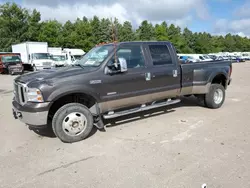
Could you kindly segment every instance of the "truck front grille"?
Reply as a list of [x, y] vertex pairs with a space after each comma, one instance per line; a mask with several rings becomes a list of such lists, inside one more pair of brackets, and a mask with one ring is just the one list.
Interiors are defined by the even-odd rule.
[[27, 101], [25, 93], [26, 92], [26, 88], [23, 84], [15, 82], [14, 85], [14, 95], [15, 99], [18, 103], [22, 105], [26, 103]]
[[51, 66], [52, 63], [50, 62], [43, 62], [43, 66]]

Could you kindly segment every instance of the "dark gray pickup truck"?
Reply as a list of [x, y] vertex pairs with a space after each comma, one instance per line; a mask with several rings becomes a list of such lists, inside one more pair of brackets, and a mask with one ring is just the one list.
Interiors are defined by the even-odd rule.
[[64, 142], [70, 143], [82, 140], [88, 136], [94, 126], [100, 129], [104, 128], [103, 119], [108, 119], [173, 104], [180, 102], [179, 96], [193, 95], [203, 100], [206, 107], [214, 109], [221, 107], [225, 99], [225, 91], [231, 80], [232, 66], [230, 61], [209, 62], [186, 64], [180, 64], [174, 46], [169, 42], [124, 42], [107, 44], [95, 47], [73, 66], [64, 68], [30, 73], [17, 77], [14, 82], [13, 116], [32, 127], [42, 128], [51, 122], [53, 130], [56, 136]]

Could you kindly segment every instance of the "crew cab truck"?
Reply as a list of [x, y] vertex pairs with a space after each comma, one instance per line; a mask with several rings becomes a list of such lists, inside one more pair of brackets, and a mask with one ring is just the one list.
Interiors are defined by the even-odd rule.
[[103, 119], [109, 119], [155, 108], [174, 104], [180, 102], [179, 96], [194, 95], [203, 100], [206, 107], [214, 109], [220, 108], [224, 102], [225, 98], [225, 91], [231, 81], [232, 66], [230, 61], [193, 63], [181, 65], [178, 60], [175, 48], [170, 42], [124, 42], [107, 44], [95, 47], [73, 66], [60, 69], [43, 71], [31, 73], [17, 77], [14, 81], [13, 115], [30, 126], [37, 127], [43, 127], [52, 121], [52, 127], [56, 136], [64, 142], [72, 143], [85, 139], [90, 133], [94, 125], [102, 130], [104, 127]]

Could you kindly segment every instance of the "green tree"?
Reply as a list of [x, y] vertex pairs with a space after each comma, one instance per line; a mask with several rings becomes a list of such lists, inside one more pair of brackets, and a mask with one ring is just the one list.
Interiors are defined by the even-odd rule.
[[101, 18], [100, 27], [100, 42], [112, 42], [113, 38], [112, 40], [112, 24], [110, 20], [108, 19], [103, 18], [102, 20]]
[[182, 52], [182, 49], [186, 47], [187, 44], [186, 43], [184, 37], [181, 33], [181, 29], [178, 25], [176, 28], [174, 24], [171, 24], [168, 29], [168, 37], [169, 41], [173, 43], [175, 47], [178, 52]]
[[27, 36], [27, 40], [32, 41], [37, 41], [38, 39], [38, 38], [40, 31], [41, 24], [39, 23], [41, 19], [41, 16], [40, 11], [39, 13], [36, 9], [34, 10], [33, 10], [31, 14], [28, 17], [28, 27]]
[[120, 30], [119, 41], [131, 41], [135, 40], [135, 35], [133, 31], [132, 25], [129, 21], [125, 21], [122, 26], [121, 30]]
[[29, 13], [27, 9], [24, 9], [14, 3], [5, 3], [7, 4], [0, 5], [0, 50], [3, 51], [11, 51], [11, 46], [12, 44], [21, 42], [27, 40], [28, 22], [29, 17]]
[[138, 40], [147, 41], [154, 40], [155, 38], [154, 28], [153, 25], [146, 20], [144, 20], [139, 27], [136, 32], [137, 32], [137, 34]]
[[184, 41], [184, 45], [181, 50], [183, 54], [184, 53], [194, 53], [194, 47], [195, 39], [194, 41], [192, 30], [191, 32], [188, 28], [184, 28], [183, 33]]
[[67, 48], [74, 48], [74, 44], [72, 38], [72, 33], [74, 32], [75, 28], [74, 24], [70, 21], [68, 21], [63, 25], [62, 32], [62, 47]]
[[28, 41], [47, 41], [50, 46], [57, 46], [73, 48], [80, 48], [87, 51], [100, 42], [112, 42], [114, 38], [113, 33], [116, 37], [115, 39], [119, 41], [131, 41], [135, 40], [148, 41], [152, 40], [165, 41], [169, 41], [173, 43], [178, 52], [187, 53], [205, 53], [226, 51], [230, 52], [237, 51], [250, 51], [250, 39], [246, 37], [242, 37], [238, 35], [227, 34], [226, 36], [213, 36], [210, 34], [205, 32], [193, 33], [187, 28], [182, 29], [174, 24], [169, 25], [165, 22], [163, 22], [154, 26], [146, 20], [142, 21], [142, 22], [137, 29], [133, 28], [131, 23], [128, 20], [121, 24], [117, 18], [115, 18], [113, 24], [111, 19], [104, 18], [100, 19], [96, 16], [90, 19], [86, 17], [78, 18], [73, 22], [67, 21], [64, 25], [56, 20], [48, 20], [41, 22], [41, 14], [36, 9], [30, 10], [23, 8], [15, 3], [2, 3], [0, 6], [0, 51], [11, 51], [11, 45], [17, 43]]
[[48, 45], [52, 47], [58, 47], [62, 45], [62, 24], [55, 20], [49, 20], [51, 21], [46, 21], [41, 23], [41, 29], [38, 38], [39, 41], [44, 41], [48, 42]]
[[166, 22], [162, 22], [162, 24], [158, 25], [160, 24], [156, 24], [155, 27], [155, 34], [156, 40], [161, 41], [165, 41], [169, 40], [168, 35], [168, 31], [166, 30], [168, 30]]

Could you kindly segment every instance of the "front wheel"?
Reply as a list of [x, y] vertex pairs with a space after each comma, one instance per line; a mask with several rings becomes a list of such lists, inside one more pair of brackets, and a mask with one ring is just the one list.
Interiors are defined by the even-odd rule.
[[87, 107], [79, 103], [70, 103], [63, 106], [59, 109], [58, 109], [53, 118], [52, 122], [52, 126], [54, 134], [62, 141], [67, 143], [71, 143], [80, 141], [86, 138], [90, 133], [93, 127], [93, 117], [91, 113]]
[[210, 87], [209, 94], [208, 92], [205, 96], [205, 104], [208, 108], [215, 109], [220, 108], [223, 104], [225, 100], [225, 88], [220, 84], [212, 84]]

